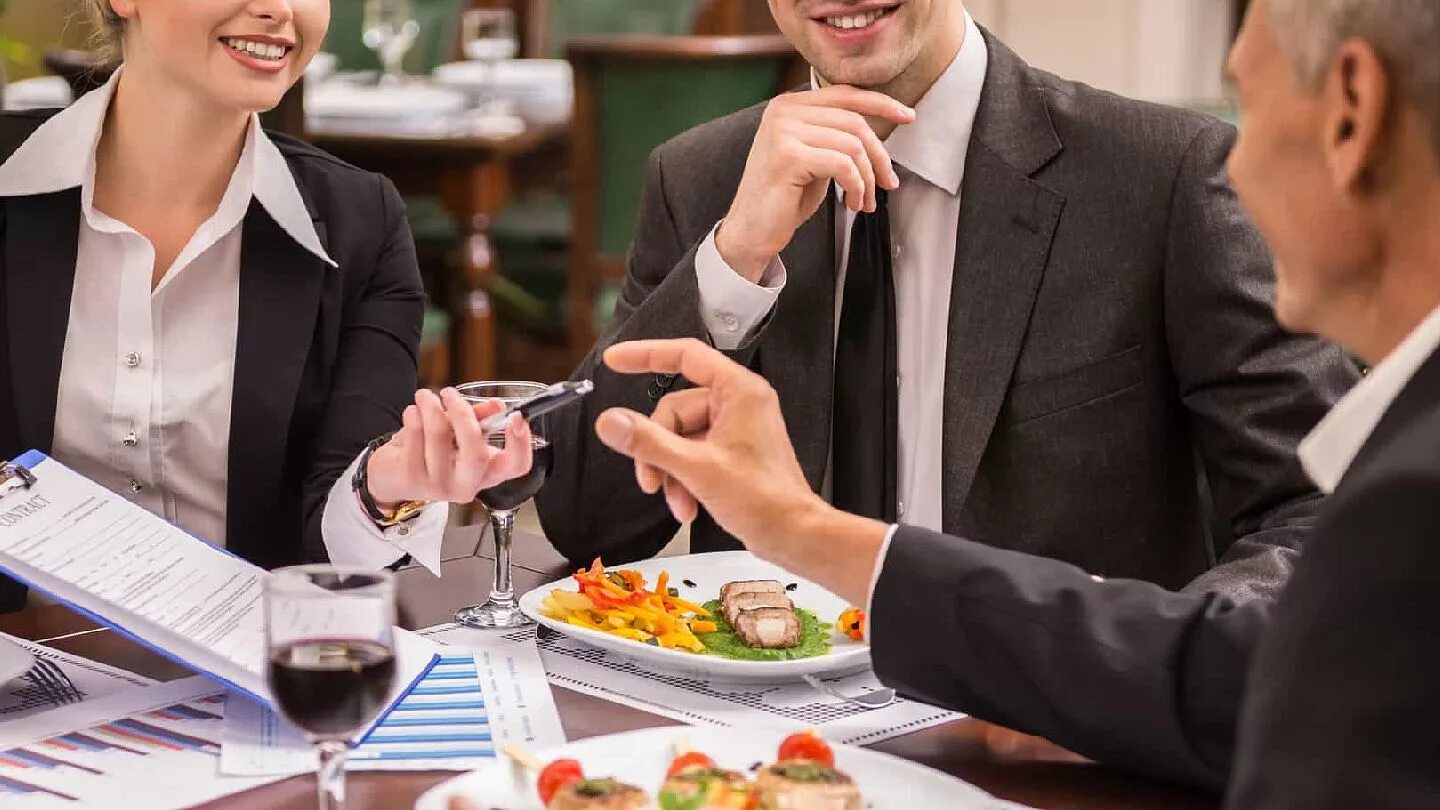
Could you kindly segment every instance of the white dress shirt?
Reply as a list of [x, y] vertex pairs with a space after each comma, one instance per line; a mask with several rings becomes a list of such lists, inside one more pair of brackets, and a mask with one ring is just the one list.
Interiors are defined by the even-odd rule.
[[[915, 123], [898, 127], [883, 141], [900, 178], [900, 187], [888, 193], [896, 302], [898, 381], [897, 515], [905, 524], [940, 531], [943, 523], [942, 467], [944, 386], [949, 314], [965, 162], [988, 67], [988, 48], [976, 24], [967, 12], [963, 45], [950, 65], [915, 106]], [[787, 278], [779, 257], [766, 270], [759, 285], [751, 284], [726, 264], [716, 248], [713, 229], [698, 250], [695, 262], [704, 323], [718, 349], [738, 349], [773, 308]], [[837, 204], [834, 236], [838, 261], [834, 321], [838, 331], [855, 212]], [[896, 527], [891, 526], [872, 574], [867, 612]], [[825, 492], [830, 492], [827, 470]]]
[[[942, 471], [944, 377], [951, 292], [965, 160], [987, 70], [988, 50], [976, 24], [967, 16], [965, 40], [956, 58], [916, 105], [916, 122], [896, 128], [884, 142], [900, 177], [900, 187], [889, 194], [896, 310], [898, 373], [898, 515], [907, 524], [937, 530], [942, 526]], [[718, 254], [713, 231], [697, 251], [696, 266], [703, 319], [718, 349], [737, 349], [772, 309], [785, 282], [785, 268], [778, 258], [767, 268], [760, 284], [752, 284], [732, 270]], [[854, 212], [837, 204], [834, 235], [838, 265], [834, 324], [839, 327]]]
[[1336, 489], [1356, 456], [1392, 404], [1427, 359], [1440, 350], [1440, 308], [1428, 315], [1382, 362], [1377, 365], [1339, 402], [1301, 443], [1298, 452], [1303, 468], [1321, 491], [1329, 495]]
[[[254, 198], [293, 240], [331, 266], [337, 266], [324, 249], [285, 159], [252, 116], [243, 151], [217, 210], [197, 230], [152, 290], [155, 251], [147, 237], [94, 207], [95, 154], [120, 71], [109, 82], [44, 123], [0, 169], [0, 196], [30, 196], [80, 187], [82, 212], [70, 313], [61, 366], [51, 455], [71, 468], [193, 534], [222, 547], [226, 544], [228, 461], [238, 321], [242, 223]], [[432, 569], [436, 567], [447, 510], [442, 504], [426, 510], [411, 526], [383, 531], [366, 517], [349, 485], [359, 458], [332, 488], [322, 519], [323, 540], [334, 563], [381, 567], [411, 553]]]

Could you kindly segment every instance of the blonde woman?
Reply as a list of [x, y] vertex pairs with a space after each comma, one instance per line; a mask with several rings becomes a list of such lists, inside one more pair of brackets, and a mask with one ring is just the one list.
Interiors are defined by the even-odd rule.
[[[424, 295], [400, 199], [390, 183], [299, 142], [262, 132], [256, 113], [272, 108], [300, 77], [327, 32], [329, 0], [84, 0], [120, 68], [107, 84], [63, 111], [0, 115], [0, 458], [37, 448], [164, 518], [265, 568], [323, 559], [381, 567], [410, 555], [434, 566], [448, 501], [469, 501], [479, 489], [528, 471], [530, 444], [524, 422], [512, 421], [505, 452], [489, 448], [476, 422], [490, 411], [467, 407], [454, 391], [414, 391]], [[0, 581], [0, 610], [23, 606], [23, 588]]]

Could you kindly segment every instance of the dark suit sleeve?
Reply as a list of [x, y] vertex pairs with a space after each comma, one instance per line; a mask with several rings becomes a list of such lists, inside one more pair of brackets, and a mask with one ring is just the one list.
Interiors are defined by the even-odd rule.
[[[610, 326], [575, 373], [574, 379], [592, 378], [596, 389], [579, 406], [558, 412], [547, 425], [556, 458], [552, 472], [537, 501], [546, 537], [572, 563], [583, 564], [602, 554], [607, 563], [627, 562], [655, 555], [674, 537], [679, 525], [670, 514], [661, 496], [647, 496], [636, 486], [632, 461], [604, 447], [594, 435], [595, 418], [607, 408], [624, 407], [648, 414], [677, 381], [644, 376], [615, 374], [600, 359], [606, 347], [630, 340], [691, 337], [709, 342], [708, 332], [701, 317], [695, 258], [701, 240], [682, 241], [667, 200], [662, 154], [659, 150], [652, 154], [638, 214], [637, 227], [627, 263], [627, 276]], [[740, 363], [748, 362], [751, 351], [728, 353]]]
[[1179, 394], [1188, 412], [1196, 447], [1221, 524], [1212, 553], [1218, 565], [1189, 585], [1189, 591], [1215, 590], [1238, 598], [1275, 597], [1288, 576], [1313, 519], [1320, 498], [1295, 459], [1297, 445], [1358, 378], [1358, 369], [1333, 345], [1316, 338], [1287, 334], [1273, 316], [1274, 276], [1272, 259], [1228, 184], [1224, 163], [1234, 142], [1234, 128], [1216, 121], [1193, 140], [1176, 176], [1168, 240], [1165, 283], [1167, 337]]
[[303, 494], [304, 545], [307, 558], [324, 561], [328, 557], [320, 526], [326, 501], [336, 480], [372, 439], [400, 427], [403, 409], [413, 401], [417, 383], [418, 353], [424, 314], [423, 286], [402, 199], [389, 180], [375, 176], [381, 216], [374, 227], [384, 235], [371, 267], [347, 267], [345, 272], [357, 275], [356, 289], [347, 289], [328, 401], [314, 441], [312, 459]]
[[1337, 508], [1328, 517], [1325, 531], [1310, 541], [1257, 657], [1243, 714], [1235, 779], [1227, 807], [1249, 810], [1349, 810], [1356, 807], [1395, 810], [1440, 807], [1440, 612], [1436, 605], [1440, 580], [1440, 474], [1429, 460], [1394, 471], [1332, 499]]
[[1217, 593], [1178, 594], [1138, 580], [1099, 581], [1067, 563], [1003, 550], [915, 528], [900, 527], [892, 542], [873, 596], [870, 633], [875, 670], [881, 680], [918, 699], [1045, 738], [1078, 753], [1107, 764], [1220, 790], [1228, 777], [1243, 684], [1253, 648], [1266, 625], [1272, 605], [1268, 600], [1233, 601]]

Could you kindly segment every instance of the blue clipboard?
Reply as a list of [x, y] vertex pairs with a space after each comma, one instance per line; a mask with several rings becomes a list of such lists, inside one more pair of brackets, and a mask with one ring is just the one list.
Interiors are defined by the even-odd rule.
[[[255, 702], [272, 710], [277, 708], [272, 702], [220, 675], [196, 664], [171, 651], [148, 642], [118, 620], [103, 617], [40, 586], [0, 562], [0, 572], [21, 582], [93, 621], [116, 632], [143, 647], [190, 670], [202, 675]], [[0, 463], [0, 500], [14, 492], [31, 488], [38, 480], [35, 470], [50, 458], [39, 450], [30, 450], [7, 463]], [[411, 682], [400, 692], [395, 701], [378, 716], [365, 736], [391, 714], [396, 706], [426, 677], [440, 660], [441, 656], [437, 652]], [[223, 547], [208, 544], [212, 548], [235, 559], [251, 564]], [[186, 532], [198, 542], [206, 541]]]

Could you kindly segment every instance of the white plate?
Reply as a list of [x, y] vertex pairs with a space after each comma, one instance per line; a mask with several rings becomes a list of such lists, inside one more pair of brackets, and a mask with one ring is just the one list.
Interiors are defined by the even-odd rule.
[[5, 639], [0, 639], [0, 685], [20, 677], [30, 670], [35, 664], [35, 659], [29, 651]]
[[[771, 762], [785, 733], [704, 727], [666, 727], [591, 738], [539, 753], [542, 762], [567, 757], [579, 760], [585, 773], [596, 777], [611, 776], [644, 789], [653, 797], [662, 783], [677, 739], [710, 756], [722, 767], [745, 772], [757, 761]], [[851, 746], [834, 745], [837, 768], [849, 774], [860, 788], [867, 807], [876, 810], [993, 810], [1010, 806], [971, 785], [940, 772], [887, 754]], [[509, 810], [534, 810], [540, 806], [535, 789], [535, 774], [527, 774], [517, 780], [514, 767], [508, 759], [501, 759], [476, 771], [439, 784], [419, 797], [414, 810], [448, 810], [450, 798], [462, 795], [486, 810], [500, 806]]]
[[[657, 647], [544, 617], [540, 603], [552, 589], [579, 590], [572, 577], [531, 590], [520, 599], [520, 608], [541, 624], [589, 644], [617, 653], [643, 665], [685, 676], [725, 682], [781, 683], [800, 679], [801, 675], [837, 675], [864, 669], [870, 665], [868, 645], [837, 632], [832, 633], [832, 648], [827, 655], [788, 661], [744, 661]], [[652, 559], [619, 567], [639, 571], [653, 588], [661, 571], [669, 571], [669, 585], [677, 589], [680, 597], [699, 604], [718, 598], [721, 586], [731, 581], [772, 579], [797, 586], [788, 594], [796, 606], [817, 614], [822, 621], [833, 623], [849, 605], [833, 593], [759, 559], [744, 550]], [[683, 584], [688, 579], [695, 587]]]

